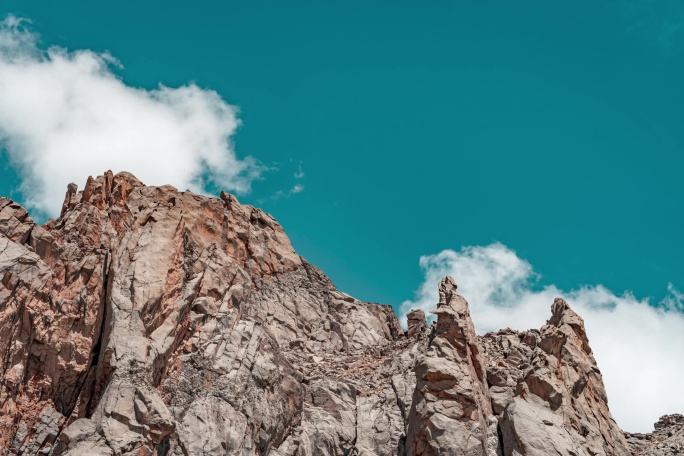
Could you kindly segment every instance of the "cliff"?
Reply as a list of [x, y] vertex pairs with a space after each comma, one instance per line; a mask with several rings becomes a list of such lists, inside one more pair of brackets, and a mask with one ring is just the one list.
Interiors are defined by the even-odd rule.
[[606, 392], [581, 319], [562, 299], [555, 300], [548, 323], [539, 330], [516, 332], [508, 329], [480, 337], [476, 336], [466, 300], [456, 293], [456, 282], [447, 276], [440, 285], [435, 324], [429, 328], [421, 311], [410, 313], [408, 332], [403, 332], [391, 307], [363, 302], [337, 290], [324, 273], [296, 254], [282, 228], [271, 216], [222, 192], [221, 200], [179, 191], [170, 186], [147, 187], [129, 173], [107, 174], [87, 181], [82, 191], [70, 183], [59, 218], [38, 227], [21, 206], [4, 197], [0, 201], [0, 446], [7, 455], [507, 455], [593, 455], [664, 454], [653, 441], [668, 449], [671, 436], [624, 435], [610, 415]]

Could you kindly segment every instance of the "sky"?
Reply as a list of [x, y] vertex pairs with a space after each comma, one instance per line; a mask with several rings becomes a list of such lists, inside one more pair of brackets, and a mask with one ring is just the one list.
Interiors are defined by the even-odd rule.
[[[237, 194], [240, 201], [264, 208], [282, 224], [299, 254], [323, 269], [341, 289], [363, 300], [392, 304], [399, 314], [411, 306], [431, 308], [436, 274], [452, 273], [470, 304], [480, 332], [506, 325], [520, 329], [542, 325], [556, 294], [582, 310], [618, 423], [629, 430], [647, 431], [662, 413], [684, 412], [684, 401], [635, 395], [629, 383], [666, 392], [684, 383], [684, 369], [670, 366], [684, 348], [680, 290], [684, 290], [683, 180], [684, 158], [684, 6], [679, 0], [472, 2], [353, 2], [178, 2], [86, 1], [6, 0], [0, 3], [0, 18], [6, 18], [0, 33], [0, 193], [22, 202], [39, 221], [58, 213], [68, 181], [82, 185], [89, 174], [127, 169], [149, 184], [166, 184], [214, 195], [222, 188]], [[621, 374], [621, 366], [647, 345], [650, 375], [635, 383]]]

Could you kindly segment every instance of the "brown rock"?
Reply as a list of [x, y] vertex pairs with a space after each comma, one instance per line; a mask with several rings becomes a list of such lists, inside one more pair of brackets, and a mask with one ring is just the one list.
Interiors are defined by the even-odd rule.
[[654, 425], [654, 430], [651, 434], [625, 433], [625, 436], [629, 444], [632, 454], [640, 456], [667, 456], [671, 455], [684, 454], [684, 416], [679, 414], [663, 415]]
[[81, 192], [70, 183], [60, 217], [38, 227], [20, 205], [0, 197], [0, 394], [0, 446], [7, 455], [298, 455], [583, 455], [662, 454], [681, 447], [682, 421], [677, 415], [662, 418], [653, 434], [623, 436], [610, 416], [601, 376], [593, 357], [582, 320], [561, 299], [554, 302], [551, 320], [539, 331], [502, 331], [477, 338], [465, 299], [457, 294], [455, 281], [447, 276], [440, 284], [436, 324], [429, 330], [422, 311], [411, 311], [406, 336], [390, 306], [362, 302], [336, 289], [324, 273], [296, 254], [282, 228], [271, 216], [222, 192], [220, 199], [181, 192], [170, 186], [148, 187], [129, 173], [109, 173], [87, 180]]
[[506, 330], [488, 334], [482, 338], [488, 364], [488, 381], [491, 387], [494, 411], [499, 415], [504, 455], [544, 455], [548, 454], [579, 455], [630, 455], [627, 443], [609, 411], [607, 397], [600, 372], [593, 357], [582, 319], [561, 299], [556, 299], [552, 306], [552, 316], [541, 331], [518, 332]]
[[[409, 419], [407, 442], [408, 455], [439, 455], [450, 449], [467, 456], [496, 454], [496, 443], [489, 442], [492, 411], [484, 364], [466, 300], [456, 293], [456, 284], [453, 278], [447, 276], [439, 285], [440, 302], [433, 313], [437, 314], [434, 336], [425, 354], [418, 359], [416, 366], [417, 383]], [[494, 424], [493, 434], [497, 432]]]
[[[7, 199], [0, 200], [0, 323], [11, 330], [0, 333], [2, 360], [0, 446], [15, 454], [34, 454], [39, 451], [61, 454], [143, 454], [213, 454], [217, 452], [263, 454], [280, 446], [301, 422], [307, 408], [303, 402], [311, 383], [285, 355], [295, 346], [297, 353], [335, 353], [387, 346], [402, 334], [390, 307], [360, 302], [336, 290], [324, 274], [297, 256], [276, 220], [256, 208], [240, 205], [234, 197], [223, 195], [223, 201], [179, 191], [170, 186], [146, 187], [128, 173], [108, 174], [87, 181], [82, 193], [70, 184], [61, 216], [42, 228], [35, 225], [23, 208]], [[382, 414], [368, 424], [370, 429], [388, 426], [377, 438], [363, 441], [370, 448], [386, 436], [397, 445], [405, 429], [389, 377], [396, 372], [390, 367], [381, 367], [387, 378], [384, 388], [352, 401], [350, 410], [355, 416], [358, 408]], [[338, 420], [338, 426], [320, 438], [327, 439], [339, 434], [347, 424]], [[359, 391], [346, 380], [346, 390]]]
[[423, 338], [427, 336], [428, 330], [425, 314], [422, 310], [411, 310], [407, 315], [408, 337], [411, 339], [419, 339]]

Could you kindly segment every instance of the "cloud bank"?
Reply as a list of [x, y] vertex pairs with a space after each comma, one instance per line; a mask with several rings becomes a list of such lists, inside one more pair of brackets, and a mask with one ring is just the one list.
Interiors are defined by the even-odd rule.
[[681, 360], [684, 349], [684, 315], [683, 296], [670, 285], [668, 297], [656, 306], [651, 305], [647, 299], [639, 300], [628, 292], [618, 296], [601, 285], [589, 286], [566, 292], [553, 285], [542, 287], [537, 286], [538, 275], [527, 261], [518, 257], [514, 251], [499, 243], [486, 246], [465, 247], [461, 251], [445, 250], [435, 255], [423, 256], [419, 261], [426, 277], [413, 300], [404, 302], [401, 307], [403, 322], [407, 311], [413, 308], [420, 308], [426, 312], [435, 308], [438, 301], [437, 284], [444, 275], [452, 275], [456, 280], [460, 293], [468, 300], [476, 330], [480, 334], [508, 327], [520, 330], [541, 327], [550, 316], [550, 307], [555, 297], [562, 297], [584, 318], [588, 336], [607, 389], [610, 410], [618, 423], [624, 430], [632, 432], [651, 432], [653, 423], [664, 413], [684, 412], [684, 396], [678, 393], [684, 383], [684, 365]]
[[59, 212], [67, 183], [74, 182], [82, 185], [88, 176], [101, 174], [108, 169], [131, 172], [149, 185], [171, 184], [182, 190], [205, 192], [208, 184], [239, 193], [248, 193], [252, 181], [260, 176], [263, 169], [252, 157], [238, 159], [230, 139], [239, 125], [236, 108], [226, 103], [216, 92], [203, 89], [192, 83], [176, 88], [162, 86], [149, 90], [128, 86], [111, 71], [119, 64], [111, 55], [87, 50], [69, 51], [60, 47], [40, 48], [38, 36], [26, 27], [27, 21], [10, 16], [0, 23], [0, 144], [22, 180], [21, 191], [25, 205], [43, 215], [53, 215]]

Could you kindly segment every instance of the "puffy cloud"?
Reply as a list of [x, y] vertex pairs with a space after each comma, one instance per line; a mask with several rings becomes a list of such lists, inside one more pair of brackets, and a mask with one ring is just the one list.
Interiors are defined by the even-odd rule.
[[668, 297], [654, 306], [646, 299], [638, 299], [629, 292], [617, 295], [600, 285], [588, 286], [566, 292], [553, 285], [540, 286], [532, 266], [513, 251], [500, 243], [490, 245], [465, 247], [459, 251], [447, 250], [419, 259], [426, 278], [417, 291], [415, 299], [402, 304], [402, 322], [409, 309], [420, 308], [427, 312], [435, 307], [438, 301], [437, 284], [444, 275], [451, 275], [456, 279], [460, 293], [468, 300], [476, 330], [481, 334], [507, 327], [520, 330], [541, 327], [550, 316], [550, 307], [555, 297], [563, 297], [583, 317], [592, 348], [605, 382], [611, 411], [618, 424], [625, 430], [633, 432], [651, 432], [653, 423], [662, 415], [667, 413], [684, 412], [684, 397], [678, 391], [684, 383], [684, 364], [680, 361], [684, 348], [684, 332], [683, 295], [670, 285]]
[[252, 181], [260, 176], [262, 168], [251, 156], [238, 160], [230, 139], [239, 125], [236, 108], [228, 104], [215, 92], [190, 84], [175, 88], [160, 86], [152, 91], [133, 87], [126, 84], [111, 71], [119, 64], [111, 55], [87, 50], [70, 51], [57, 47], [42, 49], [38, 44], [40, 38], [26, 27], [27, 21], [10, 16], [0, 23], [0, 142], [22, 180], [21, 191], [25, 205], [43, 214], [54, 215], [60, 209], [67, 182], [83, 183], [88, 175], [100, 174], [108, 169], [130, 171], [147, 184], [171, 184], [182, 190], [205, 192], [208, 184], [239, 193], [249, 192]]

